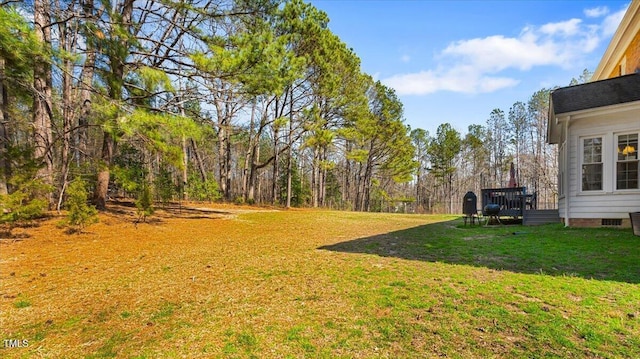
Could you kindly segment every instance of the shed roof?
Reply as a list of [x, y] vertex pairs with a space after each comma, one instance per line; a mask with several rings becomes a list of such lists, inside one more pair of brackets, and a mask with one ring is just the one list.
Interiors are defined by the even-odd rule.
[[619, 104], [636, 101], [640, 101], [640, 74], [636, 73], [628, 75], [622, 76], [609, 79], [556, 89], [551, 95], [552, 110], [555, 115], [589, 109]]

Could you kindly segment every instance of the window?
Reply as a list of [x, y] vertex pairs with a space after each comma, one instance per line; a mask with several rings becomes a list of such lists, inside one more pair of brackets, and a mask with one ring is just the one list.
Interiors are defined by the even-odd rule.
[[583, 139], [582, 184], [582, 190], [587, 191], [602, 190], [603, 180], [602, 182], [603, 174], [602, 151], [602, 137], [598, 137], [594, 138]]
[[616, 189], [639, 189], [639, 167], [638, 144], [639, 143], [638, 134], [617, 135], [617, 151], [616, 174]]

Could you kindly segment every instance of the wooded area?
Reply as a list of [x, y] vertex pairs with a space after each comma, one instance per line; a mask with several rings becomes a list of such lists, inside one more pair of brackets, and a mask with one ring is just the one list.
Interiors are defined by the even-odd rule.
[[507, 185], [510, 163], [516, 164], [518, 184], [538, 193], [538, 203], [556, 204], [557, 151], [545, 142], [549, 89], [541, 89], [525, 102], [517, 102], [507, 111], [493, 109], [485, 124], [471, 125], [464, 136], [450, 124], [441, 124], [435, 134], [405, 125], [402, 104], [393, 90], [361, 71], [359, 57], [328, 28], [328, 15], [301, 0], [210, 0], [152, 1], [38, 0], [19, 2], [4, 0], [0, 14], [0, 217], [17, 219], [45, 209], [63, 208], [66, 190], [73, 179], [82, 179], [97, 209], [104, 209], [110, 198], [138, 198], [149, 192], [156, 201], [191, 200], [221, 200], [238, 203], [320, 207], [362, 211], [459, 212], [465, 191]]

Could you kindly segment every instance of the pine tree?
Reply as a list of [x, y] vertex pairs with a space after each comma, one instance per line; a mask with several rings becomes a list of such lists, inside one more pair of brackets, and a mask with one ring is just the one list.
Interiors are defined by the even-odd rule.
[[136, 225], [141, 221], [146, 223], [146, 217], [152, 215], [154, 211], [152, 196], [152, 192], [149, 184], [145, 183], [143, 186], [141, 193], [136, 203], [138, 218], [135, 223]]
[[83, 229], [87, 226], [99, 221], [96, 208], [88, 204], [88, 194], [85, 183], [81, 178], [77, 178], [71, 182], [67, 190], [67, 197], [66, 206], [68, 210], [67, 218], [62, 223], [62, 224], [69, 227], [72, 232], [81, 233]]

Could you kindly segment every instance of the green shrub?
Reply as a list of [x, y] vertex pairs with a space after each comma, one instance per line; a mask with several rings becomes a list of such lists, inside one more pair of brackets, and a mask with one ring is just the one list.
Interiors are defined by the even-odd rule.
[[[304, 185], [299, 172], [299, 166], [296, 159], [294, 157], [291, 169], [291, 206], [296, 207], [300, 207], [310, 202], [311, 192], [309, 184]], [[341, 197], [335, 176], [332, 171], [328, 171], [326, 194], [326, 201], [329, 202], [335, 197], [336, 201], [340, 201]], [[281, 162], [281, 174], [279, 178], [280, 198], [281, 204], [285, 204], [287, 195], [287, 183], [288, 179], [285, 158]]]
[[137, 223], [141, 221], [146, 222], [146, 217], [152, 215], [154, 212], [152, 196], [152, 192], [149, 184], [145, 182], [142, 186], [142, 190], [139, 195], [136, 203], [138, 218], [136, 222]]
[[67, 198], [65, 205], [68, 210], [68, 214], [66, 219], [62, 221], [62, 224], [69, 227], [74, 231], [80, 233], [85, 227], [94, 223], [98, 222], [98, 213], [95, 207], [87, 204], [88, 194], [86, 188], [86, 184], [82, 179], [78, 177], [71, 182], [66, 190]]
[[53, 187], [44, 183], [37, 175], [40, 164], [33, 157], [33, 148], [9, 146], [8, 152], [4, 154], [12, 162], [13, 174], [7, 181], [7, 185], [9, 193], [0, 195], [0, 237], [11, 237], [11, 232], [13, 228], [20, 225], [20, 222], [32, 220], [43, 216], [49, 205], [49, 194], [53, 191]]
[[206, 181], [202, 181], [201, 177], [198, 175], [193, 173], [188, 176], [188, 182], [186, 188], [186, 192], [189, 199], [199, 201], [215, 201], [221, 198], [221, 196], [218, 184], [215, 180], [211, 179], [207, 179]]
[[127, 144], [123, 144], [119, 149], [118, 153], [114, 159], [114, 164], [111, 170], [112, 178], [117, 190], [122, 190], [126, 196], [138, 193], [142, 190], [142, 185], [148, 174], [148, 172], [145, 167], [143, 154], [137, 149]]
[[173, 180], [173, 175], [168, 169], [164, 168], [160, 168], [160, 170], [156, 177], [154, 181], [154, 187], [156, 196], [161, 200], [163, 204], [170, 202], [178, 192], [178, 188], [175, 184]]
[[51, 186], [47, 185], [41, 180], [29, 173], [13, 175], [9, 182], [14, 190], [12, 193], [5, 195], [0, 195], [0, 223], [9, 223], [37, 218], [42, 216], [47, 209], [49, 203], [44, 198], [46, 194], [52, 190]]

